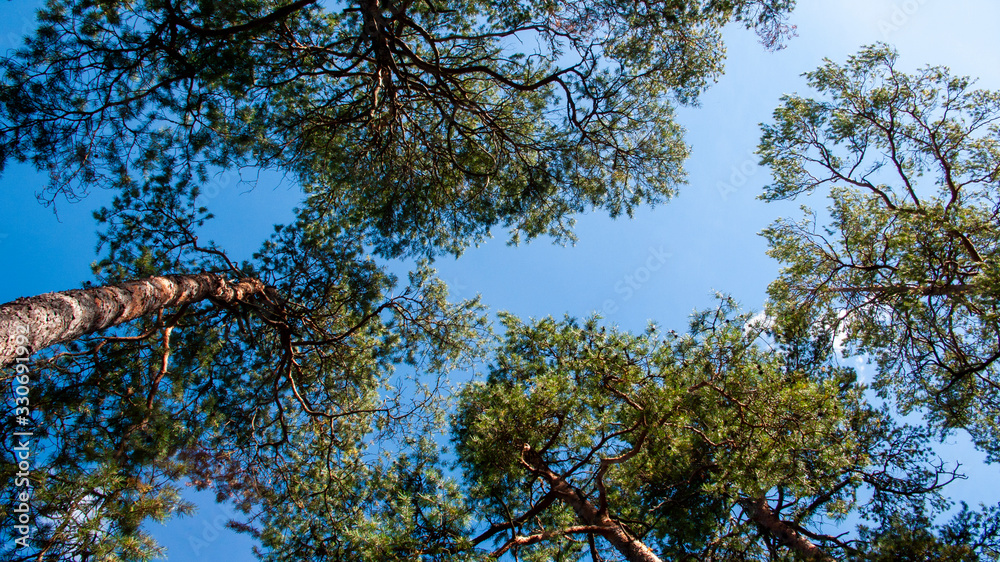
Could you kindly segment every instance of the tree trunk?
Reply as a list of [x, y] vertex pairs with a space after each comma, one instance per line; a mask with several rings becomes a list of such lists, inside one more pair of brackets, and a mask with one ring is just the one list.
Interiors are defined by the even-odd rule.
[[593, 532], [603, 537], [630, 562], [662, 562], [660, 558], [644, 543], [631, 535], [616, 521], [596, 507], [565, 479], [548, 468], [538, 453], [525, 444], [523, 449], [522, 458], [525, 464], [534, 472], [547, 481], [556, 498], [574, 510], [581, 522], [590, 527], [600, 528], [601, 532]]
[[779, 518], [770, 507], [764, 498], [759, 498], [755, 500], [747, 500], [740, 502], [750, 518], [768, 533], [781, 543], [789, 548], [805, 560], [828, 561], [834, 560], [819, 547]]
[[198, 302], [209, 298], [225, 303], [232, 304], [265, 291], [265, 285], [257, 279], [245, 279], [234, 283], [212, 273], [158, 276], [114, 285], [49, 293], [31, 297], [18, 299], [0, 306], [0, 367], [5, 367], [14, 362], [17, 357], [33, 353], [52, 345], [64, 342], [153, 313], [163, 308]]

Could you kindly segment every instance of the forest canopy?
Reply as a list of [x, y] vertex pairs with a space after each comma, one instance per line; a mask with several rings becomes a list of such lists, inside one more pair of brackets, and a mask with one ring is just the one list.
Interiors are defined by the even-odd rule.
[[[594, 211], [614, 218], [665, 202], [688, 180], [683, 166], [690, 153], [676, 111], [697, 102], [723, 71], [725, 26], [754, 30], [765, 54], [793, 36], [791, 0], [690, 0], [555, 2], [51, 0], [38, 15], [39, 27], [0, 61], [0, 169], [27, 162], [49, 179], [42, 201], [81, 200], [98, 188], [113, 196], [95, 212], [99, 248], [92, 281], [75, 290], [29, 296], [0, 306], [0, 365], [5, 386], [1, 560], [147, 560], [164, 554], [149, 524], [194, 512], [184, 487], [208, 490], [237, 509], [230, 528], [252, 539], [257, 557], [265, 561], [451, 560], [995, 560], [1000, 558], [1000, 506], [955, 504], [950, 493], [963, 468], [936, 448], [939, 439], [966, 431], [992, 463], [997, 460], [997, 272], [994, 251], [1000, 208], [1000, 96], [938, 66], [905, 73], [893, 48], [881, 43], [805, 74], [809, 93], [786, 95], [762, 130], [757, 154], [772, 173], [763, 200], [829, 196], [828, 213], [803, 207], [803, 220], [779, 219], [762, 233], [782, 268], [763, 311], [748, 310], [726, 293], [692, 313], [687, 329], [627, 329], [599, 316], [545, 315], [534, 319], [488, 309], [480, 297], [459, 300], [432, 267], [505, 229], [513, 242], [542, 236], [571, 242], [575, 217]], [[218, 201], [203, 196], [208, 177], [234, 168], [278, 172], [302, 190], [292, 222], [278, 225], [246, 260], [205, 239]], [[871, 362], [879, 375], [867, 385], [849, 354]], [[31, 426], [31, 470], [18, 457], [27, 420]]]
[[509, 228], [514, 239], [547, 234], [570, 240], [573, 214], [599, 208], [615, 216], [668, 199], [684, 179], [681, 164], [688, 152], [673, 114], [676, 105], [691, 103], [722, 72], [722, 26], [734, 20], [756, 29], [769, 46], [781, 45], [791, 0], [619, 2], [370, 2], [322, 4], [314, 0], [292, 2], [68, 1], [50, 2], [39, 15], [40, 27], [23, 48], [4, 60], [0, 112], [0, 163], [26, 159], [50, 174], [49, 197], [80, 197], [95, 186], [129, 187], [143, 175], [167, 171], [201, 178], [209, 166], [271, 168], [291, 175], [345, 228], [364, 233], [383, 255], [453, 253], [484, 239], [493, 227]]

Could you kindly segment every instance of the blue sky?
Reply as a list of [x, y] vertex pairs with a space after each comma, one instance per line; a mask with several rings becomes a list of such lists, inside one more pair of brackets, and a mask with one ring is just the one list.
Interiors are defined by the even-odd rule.
[[[577, 245], [563, 248], [541, 240], [515, 248], [506, 246], [506, 233], [496, 231], [494, 240], [456, 259], [442, 258], [435, 264], [458, 298], [480, 294], [490, 307], [528, 317], [568, 314], [581, 317], [597, 312], [625, 328], [639, 331], [652, 319], [667, 328], [682, 330], [692, 309], [711, 306], [713, 290], [731, 293], [748, 308], [760, 309], [767, 284], [777, 275], [778, 265], [765, 256], [766, 245], [757, 233], [779, 216], [798, 216], [798, 203], [766, 204], [755, 199], [769, 179], [766, 170], [756, 166], [755, 148], [761, 122], [767, 122], [782, 93], [808, 93], [800, 74], [818, 67], [824, 57], [841, 62], [867, 44], [883, 40], [898, 48], [905, 71], [929, 64], [950, 66], [955, 73], [979, 77], [979, 87], [1000, 90], [1000, 4], [994, 0], [802, 0], [791, 19], [799, 35], [777, 54], [764, 51], [752, 33], [734, 27], [729, 31], [727, 72], [701, 99], [700, 107], [680, 110], [693, 156], [687, 164], [689, 183], [673, 202], [638, 212], [633, 220], [611, 220], [596, 213], [579, 217]], [[90, 212], [108, 199], [108, 193], [94, 193], [79, 204], [60, 202], [57, 215], [37, 203], [34, 195], [46, 181], [26, 168], [14, 166], [0, 180], [0, 302], [49, 291], [73, 288], [89, 278], [96, 240]], [[237, 177], [227, 174], [205, 189], [213, 197], [206, 203], [218, 217], [210, 234], [235, 257], [249, 256], [277, 222], [289, 222], [299, 196], [294, 185], [264, 177], [252, 191], [237, 187]], [[222, 529], [226, 508], [207, 502], [196, 515], [155, 528], [172, 561], [251, 560], [249, 542]], [[961, 461], [971, 478], [954, 486], [952, 495], [975, 502], [1000, 502], [995, 467], [983, 467], [980, 456], [959, 438], [942, 448], [944, 456]], [[31, 2], [5, 2], [0, 20], [0, 50], [15, 47], [18, 35], [31, 29]]]

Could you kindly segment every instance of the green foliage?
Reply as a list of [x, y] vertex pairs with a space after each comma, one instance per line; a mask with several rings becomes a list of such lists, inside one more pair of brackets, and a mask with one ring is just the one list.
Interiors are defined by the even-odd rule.
[[[827, 101], [788, 96], [764, 131], [760, 152], [775, 174], [765, 199], [791, 198], [830, 185], [829, 226], [809, 209], [803, 222], [779, 221], [765, 232], [773, 255], [788, 265], [771, 288], [773, 327], [739, 311], [730, 299], [693, 317], [689, 333], [627, 333], [588, 319], [524, 321], [502, 313], [503, 336], [492, 343], [479, 301], [454, 304], [426, 261], [416, 263], [404, 289], [377, 256], [456, 254], [504, 226], [515, 240], [547, 234], [570, 240], [573, 215], [596, 208], [615, 216], [666, 200], [684, 179], [681, 164], [687, 152], [672, 110], [691, 102], [722, 69], [720, 29], [732, 20], [756, 28], [768, 46], [779, 47], [790, 0], [392, 3], [52, 0], [41, 14], [42, 25], [21, 50], [4, 59], [0, 99], [0, 164], [25, 159], [51, 174], [50, 195], [83, 196], [91, 184], [118, 188], [114, 202], [95, 216], [103, 225], [97, 275], [106, 284], [157, 274], [212, 273], [260, 282], [266, 289], [234, 305], [206, 300], [153, 315], [36, 358], [32, 403], [40, 430], [31, 483], [36, 532], [30, 552], [3, 550], [4, 560], [147, 560], [160, 553], [142, 523], [190, 512], [178, 489], [184, 481], [236, 504], [244, 518], [230, 525], [255, 538], [266, 561], [447, 560], [713, 559], [977, 560], [998, 557], [997, 509], [961, 510], [946, 524], [938, 521], [952, 506], [940, 490], [960, 475], [933, 454], [929, 444], [940, 428], [966, 427], [995, 459], [997, 452], [997, 237], [1000, 97], [936, 67], [908, 75], [894, 70], [896, 55], [885, 46], [869, 47], [843, 67], [830, 63], [806, 76]], [[211, 171], [243, 165], [280, 170], [304, 186], [306, 197], [293, 225], [280, 225], [250, 260], [237, 264], [197, 235], [211, 215], [198, 201]], [[851, 351], [877, 358], [882, 393], [894, 388], [904, 409], [926, 405], [935, 427], [909, 427], [867, 401], [853, 371], [837, 364], [833, 345], [842, 337]], [[450, 407], [446, 375], [491, 351], [488, 377], [462, 387]], [[0, 481], [8, 495], [17, 472], [9, 453], [0, 463]], [[6, 502], [0, 509], [5, 549], [15, 520]], [[439, 441], [449, 420], [455, 455]], [[530, 56], [508, 48], [517, 41], [532, 45]]]
[[[205, 301], [166, 311], [68, 346], [33, 363], [32, 405], [40, 431], [35, 438], [40, 445], [32, 472], [33, 508], [40, 529], [32, 555], [45, 551], [55, 560], [99, 552], [129, 560], [143, 560], [156, 552], [156, 544], [141, 530], [142, 521], [190, 511], [176, 488], [183, 481], [212, 490], [250, 514], [268, 502], [283, 477], [291, 487], [302, 478], [339, 478], [357, 468], [349, 462], [367, 439], [397, 439], [440, 417], [437, 404], [443, 374], [472, 357], [486, 328], [478, 302], [448, 303], [446, 287], [425, 264], [416, 267], [405, 289], [353, 239], [335, 235], [314, 209], [302, 209], [298, 224], [278, 229], [253, 260], [238, 267], [212, 244], [199, 245], [195, 233], [207, 214], [195, 204], [197, 191], [153, 180], [139, 189], [127, 190], [97, 216], [108, 224], [101, 238], [108, 255], [97, 266], [107, 283], [163, 272], [190, 273], [217, 270], [231, 277], [265, 280], [268, 290], [236, 305]], [[16, 468], [7, 454], [1, 466], [4, 490], [12, 490]], [[311, 459], [332, 458], [325, 470]]]
[[[444, 473], [437, 456], [439, 452], [436, 444], [421, 438], [409, 440], [399, 449], [378, 453], [363, 446], [353, 452], [332, 458], [325, 452], [329, 446], [321, 443], [324, 438], [340, 438], [331, 433], [303, 436], [310, 445], [294, 448], [303, 450], [303, 454], [285, 461], [281, 470], [287, 470], [269, 491], [269, 508], [261, 510], [255, 521], [243, 529], [260, 539], [261, 547], [258, 553], [262, 560], [271, 562], [308, 560], [313, 561], [389, 560], [461, 561], [481, 559], [468, 550], [468, 535], [474, 514], [469, 510], [461, 491]], [[323, 462], [309, 461], [322, 456]]]
[[[829, 552], [856, 556], [859, 544], [819, 532], [824, 524], [842, 524], [850, 514], [881, 521], [928, 509], [935, 512], [948, 506], [936, 491], [956, 475], [934, 459], [927, 445], [929, 431], [895, 424], [888, 412], [867, 406], [851, 372], [831, 364], [829, 342], [810, 343], [786, 333], [770, 344], [761, 339], [763, 328], [725, 301], [719, 309], [695, 315], [689, 335], [665, 334], [653, 328], [640, 336], [603, 328], [596, 322], [546, 319], [526, 324], [510, 316], [504, 317], [505, 338], [486, 380], [463, 388], [452, 426], [456, 449], [477, 510], [491, 527], [478, 540], [517, 550], [524, 557], [581, 559], [586, 544], [571, 537], [591, 533], [591, 554], [615, 559], [624, 555], [608, 548], [601, 531], [573, 529], [590, 521], [547, 480], [546, 470], [558, 475], [581, 499], [606, 512], [610, 520], [669, 559], [757, 559], [798, 554], [756, 521], [748, 505], [763, 497], [792, 529], [814, 528], [808, 536]], [[548, 539], [520, 546], [519, 538], [545, 535]], [[826, 349], [807, 358], [806, 350]]]
[[919, 514], [892, 518], [877, 529], [863, 529], [863, 536], [872, 543], [872, 548], [863, 548], [856, 560], [873, 561], [897, 561], [914, 562], [926, 560], [935, 560], [953, 562], [972, 562], [986, 559], [993, 560], [1000, 558], [1000, 543], [997, 539], [998, 533], [998, 510], [995, 508], [974, 513], [963, 503], [960, 511], [945, 525], [937, 526], [926, 516]]
[[780, 220], [763, 232], [771, 247], [769, 254], [787, 264], [779, 279], [771, 285], [772, 311], [784, 323], [805, 317], [844, 336], [848, 351], [871, 356], [878, 365], [878, 386], [884, 397], [892, 390], [904, 412], [922, 407], [936, 427], [966, 429], [993, 460], [998, 456], [1000, 403], [997, 399], [1000, 326], [997, 306], [1000, 289], [997, 264], [1000, 161], [1000, 93], [973, 89], [971, 79], [952, 76], [946, 68], [928, 67], [909, 75], [896, 69], [897, 54], [884, 44], [866, 48], [842, 66], [831, 62], [806, 75], [821, 99], [787, 96], [764, 131], [759, 148], [763, 163], [771, 166], [775, 182], [765, 190], [764, 200], [784, 199], [829, 186], [829, 217], [807, 210], [802, 221]]
[[50, 195], [81, 196], [95, 184], [131, 188], [136, 177], [174, 168], [202, 176], [213, 166], [267, 166], [290, 174], [312, 193], [313, 204], [336, 216], [342, 228], [373, 235], [372, 244], [383, 255], [454, 253], [487, 237], [493, 227], [509, 227], [514, 240], [546, 234], [569, 240], [574, 213], [600, 208], [614, 216], [668, 199], [684, 178], [680, 165], [688, 153], [672, 113], [675, 103], [691, 103], [722, 70], [721, 28], [734, 19], [756, 29], [772, 48], [791, 32], [783, 22], [792, 0], [699, 0], [643, 2], [381, 2], [258, 1], [212, 2], [145, 0], [141, 2], [54, 0], [40, 14], [40, 27], [22, 49], [4, 60], [0, 93], [0, 161], [28, 160], [51, 175]]

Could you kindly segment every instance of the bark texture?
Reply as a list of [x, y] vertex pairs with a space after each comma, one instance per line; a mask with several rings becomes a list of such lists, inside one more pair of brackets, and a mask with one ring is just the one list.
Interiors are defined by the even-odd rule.
[[208, 298], [228, 304], [234, 304], [251, 296], [264, 293], [266, 286], [259, 280], [249, 278], [234, 283], [212, 273], [158, 276], [114, 285], [49, 293], [15, 300], [0, 306], [0, 367], [7, 367], [20, 356], [26, 356], [52, 345], [64, 342], [153, 313], [163, 308], [198, 302]]
[[[585, 527], [580, 528], [590, 533], [602, 536], [630, 562], [661, 562], [660, 558], [644, 543], [630, 534], [604, 510], [598, 509], [565, 479], [548, 468], [537, 451], [533, 451], [528, 445], [524, 445], [522, 459], [529, 468], [544, 479], [557, 499], [573, 509]], [[577, 529], [569, 529], [570, 533]]]
[[800, 557], [805, 560], [828, 561], [832, 562], [833, 558], [828, 555], [819, 547], [779, 518], [770, 507], [765, 499], [761, 498], [754, 500], [749, 500], [741, 502], [749, 517], [769, 534], [796, 553]]

